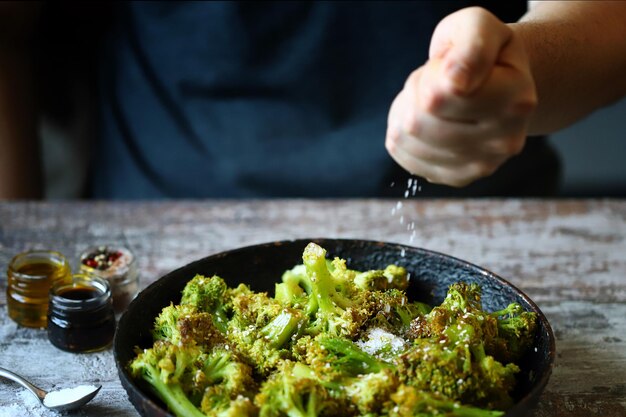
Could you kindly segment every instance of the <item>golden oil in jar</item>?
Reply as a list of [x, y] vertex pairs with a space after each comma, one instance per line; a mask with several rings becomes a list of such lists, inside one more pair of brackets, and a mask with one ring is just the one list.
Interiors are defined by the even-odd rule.
[[9, 317], [22, 326], [37, 328], [45, 328], [47, 324], [47, 317], [49, 298], [49, 292], [52, 286], [57, 283], [68, 282], [72, 279], [69, 263], [65, 257], [57, 251], [30, 251], [19, 254], [13, 258], [8, 267], [7, 274], [8, 280], [6, 294]]

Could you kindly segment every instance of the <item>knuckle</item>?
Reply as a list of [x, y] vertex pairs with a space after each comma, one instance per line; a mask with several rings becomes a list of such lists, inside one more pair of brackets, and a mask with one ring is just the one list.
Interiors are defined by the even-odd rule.
[[411, 72], [404, 85], [404, 88], [414, 88], [418, 85], [422, 67], [419, 68]]
[[519, 154], [523, 150], [525, 143], [525, 137], [522, 135], [518, 135], [510, 137], [501, 139], [493, 142], [490, 147], [491, 148], [489, 153], [500, 156], [510, 157]]
[[399, 136], [399, 132], [395, 129], [390, 129], [387, 134], [386, 137], [385, 142], [385, 146], [388, 152], [394, 154], [398, 146]]
[[414, 113], [410, 113], [405, 119], [404, 124], [404, 130], [410, 135], [415, 137], [419, 137], [422, 132], [422, 124], [418, 115]]
[[421, 103], [423, 110], [430, 113], [434, 113], [441, 109], [446, 99], [445, 94], [441, 91], [437, 89], [433, 88], [429, 88], [424, 91], [421, 98]]
[[514, 103], [511, 109], [511, 113], [515, 115], [522, 116], [526, 116], [532, 113], [536, 108], [538, 103], [536, 98], [525, 98]]
[[490, 161], [486, 161], [477, 161], [471, 164], [468, 171], [467, 178], [472, 181], [492, 175], [497, 169], [500, 165]]

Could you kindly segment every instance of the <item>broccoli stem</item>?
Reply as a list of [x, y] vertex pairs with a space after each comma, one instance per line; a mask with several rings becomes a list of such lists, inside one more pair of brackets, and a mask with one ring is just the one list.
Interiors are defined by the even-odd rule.
[[343, 367], [345, 371], [352, 375], [380, 372], [383, 369], [389, 367], [386, 363], [379, 360], [365, 352], [348, 339], [338, 338], [331, 338], [325, 337], [320, 339], [320, 344], [331, 353], [337, 357], [335, 364], [338, 366]]
[[523, 311], [521, 306], [519, 304], [515, 303], [511, 303], [504, 309], [491, 313], [490, 314], [491, 316], [496, 318], [508, 315], [513, 316], [518, 314]]
[[159, 371], [153, 366], [143, 363], [144, 371], [142, 374], [143, 378], [150, 384], [157, 394], [164, 402], [174, 414], [180, 417], [206, 417], [189, 399], [181, 387], [178, 383], [168, 384], [158, 377]]
[[333, 278], [328, 268], [326, 260], [326, 251], [318, 245], [311, 243], [305, 249], [303, 255], [303, 261], [309, 276], [312, 282], [312, 297], [317, 303], [320, 310], [326, 313], [336, 313], [339, 308], [344, 308], [349, 307], [352, 303], [336, 291]]
[[297, 331], [300, 320], [292, 311], [285, 310], [269, 323], [261, 329], [261, 332], [265, 338], [269, 341], [272, 348], [281, 348], [291, 337]]
[[459, 404], [449, 401], [432, 398], [428, 399], [429, 406], [444, 413], [443, 415], [450, 417], [498, 417], [504, 415], [504, 412], [500, 411], [483, 409]]

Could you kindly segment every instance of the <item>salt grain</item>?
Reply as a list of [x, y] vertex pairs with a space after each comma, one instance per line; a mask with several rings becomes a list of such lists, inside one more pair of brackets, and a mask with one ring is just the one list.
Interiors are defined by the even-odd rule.
[[74, 402], [82, 398], [98, 389], [96, 386], [90, 385], [82, 385], [74, 388], [61, 389], [61, 390], [49, 392], [45, 397], [43, 402], [46, 407], [54, 407]]

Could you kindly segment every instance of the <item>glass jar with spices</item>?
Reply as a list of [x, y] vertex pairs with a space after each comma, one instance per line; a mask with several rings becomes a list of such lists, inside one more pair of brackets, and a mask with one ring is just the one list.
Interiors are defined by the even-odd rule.
[[134, 254], [127, 248], [122, 246], [106, 245], [89, 248], [80, 255], [80, 272], [85, 274], [94, 275], [107, 280], [110, 285], [112, 294], [114, 311], [119, 314], [123, 312], [139, 291], [139, 275]]
[[108, 282], [98, 277], [79, 274], [72, 276], [71, 282], [54, 284], [50, 292], [50, 297], [48, 317], [48, 338], [53, 345], [60, 349], [72, 352], [90, 352], [97, 351], [107, 348], [112, 342], [115, 330], [115, 318], [112, 306], [111, 290]]
[[47, 324], [47, 316], [50, 288], [54, 285], [60, 283], [68, 283], [71, 279], [71, 272], [68, 260], [60, 253], [54, 251], [40, 250], [34, 250], [21, 253], [15, 256], [9, 264], [7, 271], [7, 288], [6, 292], [8, 316], [23, 327], [45, 328]]

